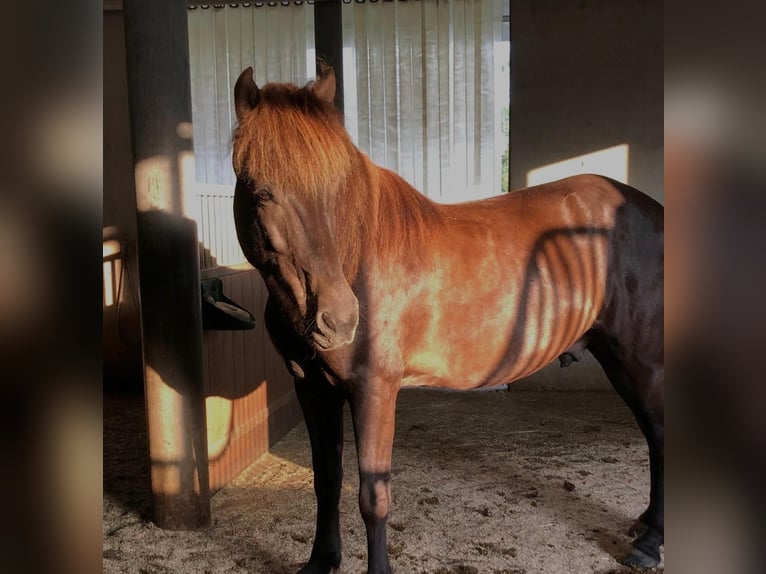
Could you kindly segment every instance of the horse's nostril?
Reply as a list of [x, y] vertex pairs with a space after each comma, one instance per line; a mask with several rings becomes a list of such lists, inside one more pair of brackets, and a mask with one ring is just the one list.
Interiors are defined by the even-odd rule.
[[314, 339], [319, 342], [319, 346], [323, 349], [333, 348], [350, 343], [354, 338], [358, 321], [358, 313], [356, 305], [352, 307], [340, 305], [334, 307], [324, 306], [317, 311], [315, 322], [315, 331], [313, 334]]
[[322, 323], [331, 331], [336, 332], [336, 324], [330, 314], [326, 312], [322, 312], [320, 316]]

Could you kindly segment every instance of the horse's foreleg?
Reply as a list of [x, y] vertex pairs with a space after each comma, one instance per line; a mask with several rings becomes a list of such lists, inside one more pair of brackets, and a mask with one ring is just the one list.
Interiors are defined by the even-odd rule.
[[295, 380], [296, 393], [302, 408], [311, 443], [314, 478], [314, 487], [317, 500], [316, 532], [311, 555], [308, 563], [300, 570], [299, 574], [326, 574], [339, 566], [341, 559], [341, 545], [339, 519], [339, 504], [342, 480], [343, 418], [344, 397], [335, 389], [321, 381]]
[[391, 497], [391, 464], [395, 419], [395, 410], [398, 384], [382, 382], [378, 385], [369, 384], [368, 388], [354, 394], [351, 400], [351, 409], [356, 439], [359, 467], [360, 482], [359, 489], [359, 506], [365, 524], [368, 544], [368, 574], [387, 574], [391, 572], [388, 556], [386, 526]]

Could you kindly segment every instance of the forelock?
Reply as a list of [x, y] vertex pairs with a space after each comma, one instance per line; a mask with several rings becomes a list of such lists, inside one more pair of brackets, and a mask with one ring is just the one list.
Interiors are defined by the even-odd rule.
[[259, 103], [243, 120], [234, 132], [233, 153], [233, 166], [238, 177], [247, 177], [259, 185], [301, 194], [313, 195], [336, 191], [345, 180], [351, 168], [354, 147], [343, 125], [341, 116], [328, 104], [316, 97], [309, 88], [299, 88], [286, 84], [268, 84], [261, 89]]

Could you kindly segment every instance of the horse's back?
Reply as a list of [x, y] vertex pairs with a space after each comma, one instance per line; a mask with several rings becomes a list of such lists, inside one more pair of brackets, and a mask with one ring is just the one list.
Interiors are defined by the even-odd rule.
[[[632, 237], [634, 230], [643, 233], [656, 217], [653, 201], [637, 191], [598, 176], [578, 176], [484, 200], [442, 207], [448, 232], [439, 234], [427, 250], [431, 251], [430, 265], [425, 265], [419, 276], [408, 275], [408, 291], [416, 295], [402, 315], [403, 330], [402, 353], [405, 360], [405, 383], [468, 388], [509, 382], [533, 373], [554, 360], [593, 327], [614, 291], [611, 287], [614, 259], [621, 265], [637, 260], [642, 238]], [[630, 223], [629, 239], [620, 239], [625, 216]]]

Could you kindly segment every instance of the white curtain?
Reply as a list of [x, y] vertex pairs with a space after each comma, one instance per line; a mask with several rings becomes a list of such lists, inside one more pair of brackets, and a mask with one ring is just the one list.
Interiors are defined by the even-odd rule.
[[[342, 7], [344, 83], [343, 90], [347, 125], [354, 141], [378, 163], [396, 170], [419, 190], [438, 201], [451, 202], [495, 195], [501, 191], [502, 155], [508, 144], [507, 132], [502, 133], [501, 109], [508, 107], [508, 43], [502, 41], [502, 16], [509, 0], [424, 0], [404, 2], [345, 2]], [[308, 3], [286, 5], [199, 7], [188, 11], [196, 196], [188, 199], [187, 210], [198, 223], [201, 245], [200, 262], [203, 268], [243, 262], [230, 216], [235, 178], [231, 166], [231, 136], [236, 122], [233, 106], [233, 84], [243, 69], [253, 65], [257, 84], [278, 81], [302, 85], [315, 76], [314, 5]]]
[[347, 126], [357, 145], [377, 163], [393, 169], [426, 195], [438, 201], [451, 202], [490, 196], [501, 192], [502, 155], [508, 144], [508, 137], [502, 135], [501, 120], [502, 108], [508, 106], [507, 57], [498, 56], [509, 48], [502, 40], [503, 0], [422, 0], [418, 2], [396, 2], [352, 3], [343, 5], [344, 101]]
[[233, 106], [233, 86], [241, 71], [249, 66], [254, 66], [256, 82], [260, 85], [269, 82], [287, 82], [302, 85], [315, 76], [314, 33], [314, 6], [307, 3], [296, 5], [291, 3], [286, 6], [252, 6], [195, 8], [188, 11], [191, 89], [196, 178], [198, 182], [214, 184], [233, 184], [235, 179], [231, 167], [231, 137], [236, 121]]
[[233, 98], [233, 86], [240, 73], [249, 66], [254, 66], [256, 82], [260, 85], [270, 82], [287, 82], [302, 85], [315, 76], [314, 33], [314, 7], [305, 3], [258, 7], [252, 6], [194, 8], [188, 11], [191, 92], [195, 170], [196, 180], [186, 201], [186, 212], [197, 222], [200, 245], [200, 268], [240, 264], [245, 261], [237, 240], [232, 214], [235, 177], [231, 165], [232, 135], [236, 122]]

